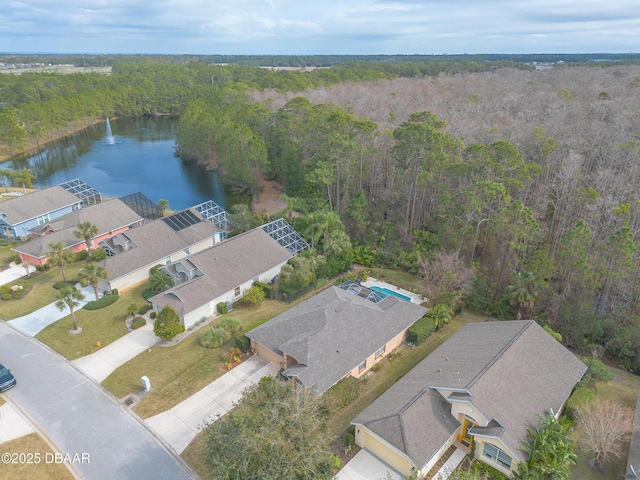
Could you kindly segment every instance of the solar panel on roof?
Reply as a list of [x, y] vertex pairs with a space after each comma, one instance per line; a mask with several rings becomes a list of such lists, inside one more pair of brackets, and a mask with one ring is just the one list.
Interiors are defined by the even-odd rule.
[[185, 210], [185, 211], [177, 213], [168, 217], [161, 218], [163, 221], [175, 231], [179, 231], [188, 227], [196, 224], [201, 222], [202, 220], [189, 210]]

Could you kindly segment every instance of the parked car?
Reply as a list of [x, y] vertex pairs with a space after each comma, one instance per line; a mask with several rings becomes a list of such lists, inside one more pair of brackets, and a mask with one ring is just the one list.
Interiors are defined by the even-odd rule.
[[13, 374], [9, 373], [11, 372], [0, 363], [0, 392], [6, 391], [16, 385], [16, 379]]

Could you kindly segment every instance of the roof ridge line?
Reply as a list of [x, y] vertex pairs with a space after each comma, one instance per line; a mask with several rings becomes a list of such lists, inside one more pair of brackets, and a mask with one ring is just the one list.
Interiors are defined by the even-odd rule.
[[498, 361], [501, 357], [515, 342], [531, 325], [533, 323], [535, 323], [534, 320], [527, 320], [523, 326], [512, 338], [491, 360], [490, 362], [486, 364], [484, 368], [467, 384], [466, 389], [469, 390], [483, 375], [486, 371]]

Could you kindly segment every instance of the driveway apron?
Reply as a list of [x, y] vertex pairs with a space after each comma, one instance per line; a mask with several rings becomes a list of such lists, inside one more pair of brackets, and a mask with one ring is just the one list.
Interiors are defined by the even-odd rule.
[[33, 339], [0, 322], [0, 356], [3, 364], [9, 367], [18, 380], [18, 386], [4, 393], [18, 405], [58, 448], [63, 455], [69, 455], [69, 459], [78, 459], [72, 464], [86, 480], [137, 480], [143, 478], [184, 480], [194, 478], [186, 465], [166, 448], [156, 436], [137, 418], [98, 385], [57, 354]]

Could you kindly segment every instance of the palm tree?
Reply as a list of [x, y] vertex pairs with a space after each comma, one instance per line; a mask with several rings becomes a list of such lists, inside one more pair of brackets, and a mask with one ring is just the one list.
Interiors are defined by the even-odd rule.
[[159, 269], [155, 269], [152, 273], [149, 279], [149, 283], [150, 287], [153, 292], [161, 292], [172, 286], [173, 286], [173, 280], [170, 275]]
[[55, 304], [57, 308], [62, 311], [67, 307], [69, 308], [73, 326], [72, 330], [78, 330], [74, 313], [74, 308], [80, 305], [80, 301], [84, 300], [85, 297], [82, 291], [76, 289], [70, 285], [62, 288], [58, 294], [58, 300]]
[[25, 168], [20, 170], [14, 171], [11, 177], [14, 184], [21, 185], [25, 194], [26, 194], [26, 188], [32, 188], [32, 182], [36, 177], [29, 169]]
[[72, 259], [72, 252], [66, 249], [62, 242], [54, 242], [49, 245], [50, 250], [47, 252], [48, 262], [51, 262], [55, 266], [60, 268], [64, 282], [66, 282], [65, 270], [67, 263], [70, 263]]
[[106, 279], [108, 276], [106, 269], [103, 267], [94, 263], [89, 263], [79, 270], [80, 282], [83, 287], [90, 285], [93, 287], [95, 295], [96, 301], [99, 301], [98, 286], [101, 279]]
[[99, 230], [97, 226], [88, 221], [84, 222], [81, 222], [76, 225], [76, 229], [73, 233], [77, 238], [84, 239], [87, 248], [87, 252], [91, 250], [93, 238], [98, 234]]
[[516, 319], [521, 319], [523, 313], [531, 315], [531, 312], [539, 295], [540, 284], [535, 276], [531, 272], [525, 271], [516, 271], [513, 276], [513, 281], [506, 288], [507, 293], [506, 296], [509, 301], [510, 305], [516, 309]]

